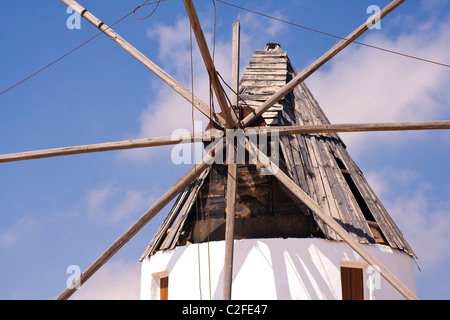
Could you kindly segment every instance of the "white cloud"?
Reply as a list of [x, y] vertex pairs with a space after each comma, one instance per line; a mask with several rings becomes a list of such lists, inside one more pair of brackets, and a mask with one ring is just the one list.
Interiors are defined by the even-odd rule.
[[0, 245], [3, 247], [8, 247], [14, 244], [26, 235], [27, 235], [32, 231], [36, 229], [38, 225], [34, 218], [28, 216], [24, 216], [18, 220], [15, 224], [8, 228], [0, 231]]
[[450, 219], [449, 215], [450, 209], [450, 201], [445, 201], [437, 205], [433, 204], [426, 187], [422, 187], [411, 194], [397, 198], [396, 200], [389, 204], [393, 216], [402, 226], [419, 258], [419, 263], [426, 267], [436, 266], [440, 263], [449, 259], [450, 251], [450, 241], [448, 237], [448, 231], [450, 227]]
[[[272, 39], [267, 41], [274, 41], [281, 33], [287, 29], [287, 25], [278, 21], [274, 19], [263, 18], [256, 15], [252, 13], [247, 12], [240, 17], [240, 21], [243, 27], [244, 34], [248, 35], [251, 43], [255, 43], [258, 39], [263, 38]], [[278, 10], [271, 13], [271, 16], [278, 19], [283, 19], [283, 15]], [[255, 35], [260, 35], [256, 38]]]
[[114, 224], [120, 222], [139, 212], [143, 213], [154, 200], [154, 197], [150, 195], [150, 193], [142, 190], [132, 189], [116, 186], [112, 184], [105, 185], [106, 186], [91, 190], [86, 194], [85, 199], [86, 212], [88, 217], [96, 221], [106, 222]]
[[449, 3], [448, 2], [447, 0], [422, 0], [422, 2], [421, 4], [424, 9], [428, 11], [436, 12], [436, 10], [439, 10]]
[[[331, 61], [328, 69], [322, 69], [308, 80], [309, 86], [332, 123], [369, 122], [421, 121], [438, 119], [449, 115], [447, 106], [450, 102], [450, 75], [447, 68], [442, 67], [355, 45], [351, 45]], [[447, 54], [450, 50], [450, 42], [448, 36], [450, 29], [450, 23], [446, 22], [430, 21], [410, 29], [408, 33], [402, 34], [395, 39], [390, 39], [383, 33], [373, 31], [364, 39], [365, 43], [417, 56], [449, 63]], [[353, 147], [360, 147], [370, 139], [380, 138], [389, 143], [397, 143], [402, 140], [403, 134], [382, 133], [375, 135], [358, 134], [345, 135], [347, 144]], [[383, 24], [383, 28], [388, 28], [388, 24]]]
[[[407, 169], [399, 170], [395, 168], [389, 168], [376, 172], [370, 172], [365, 174], [370, 184], [379, 197], [383, 199], [383, 203], [394, 220], [418, 256], [420, 266], [428, 269], [435, 266], [450, 259], [450, 240], [448, 236], [448, 230], [450, 230], [450, 187], [447, 191], [447, 194], [441, 197], [436, 196], [437, 191], [435, 187], [428, 183], [423, 181], [422, 177], [417, 173]], [[446, 192], [440, 189], [440, 192]]]
[[137, 261], [128, 261], [120, 260], [118, 261], [111, 261], [106, 264], [83, 285], [76, 292], [71, 299], [78, 300], [135, 300], [140, 298], [140, 263]]

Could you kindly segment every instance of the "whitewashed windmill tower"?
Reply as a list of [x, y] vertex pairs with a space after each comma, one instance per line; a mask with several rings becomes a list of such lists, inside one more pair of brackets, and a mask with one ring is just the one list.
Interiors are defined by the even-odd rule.
[[[175, 204], [142, 256], [141, 299], [335, 299], [416, 299], [413, 267], [415, 254], [347, 152], [337, 132], [450, 129], [450, 121], [353, 124], [331, 124], [303, 82], [318, 69], [370, 28], [368, 23], [363, 24], [302, 72], [297, 73], [283, 50], [275, 43], [268, 44], [264, 50], [256, 51], [238, 87], [239, 52], [238, 23], [234, 26], [232, 88], [235, 93], [229, 102], [224, 91], [204, 37], [192, 0], [183, 0], [221, 112], [217, 113], [75, 0], [61, 0], [113, 40], [211, 120], [211, 130], [178, 138], [162, 137], [77, 146], [0, 155], [0, 163], [78, 154], [189, 143], [197, 141], [211, 142], [211, 135], [217, 136], [216, 144], [210, 144], [202, 159], [183, 176], [172, 187], [69, 286], [56, 299], [67, 299], [113, 256], [160, 211], [176, 198]], [[243, 132], [249, 150], [264, 150], [265, 144], [270, 153], [258, 152], [256, 164], [251, 161], [253, 153], [249, 151], [243, 164], [228, 160], [221, 163], [221, 152], [229, 132]], [[394, 0], [374, 18], [382, 19], [406, 0]], [[145, 1], [130, 14], [149, 2]], [[263, 141], [269, 135], [270, 145]], [[227, 143], [232, 151], [234, 143]]]
[[[401, 294], [384, 279], [331, 229], [272, 175], [263, 175], [256, 164], [238, 164], [234, 230], [235, 235], [231, 299], [393, 299], [402, 298]], [[227, 194], [228, 190], [227, 165], [214, 164], [206, 170], [180, 194], [172, 209], [142, 256], [142, 272], [141, 295], [142, 299], [222, 299], [224, 292], [224, 264]], [[279, 142], [279, 168], [286, 175], [345, 229], [356, 242], [360, 243], [409, 288], [415, 290], [413, 251], [372, 190], [359, 169], [348, 154], [342, 141], [336, 133], [282, 135]], [[277, 43], [269, 43], [264, 50], [256, 50], [240, 83], [240, 97], [247, 108], [257, 108], [272, 95], [297, 75], [286, 54]], [[302, 83], [262, 115], [267, 126], [275, 129], [279, 126], [329, 125], [328, 120], [306, 86]]]

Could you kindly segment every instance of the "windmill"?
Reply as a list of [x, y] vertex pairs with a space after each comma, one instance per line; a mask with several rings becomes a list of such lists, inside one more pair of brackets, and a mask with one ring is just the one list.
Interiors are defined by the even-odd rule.
[[[366, 31], [369, 27], [365, 23], [326, 53], [309, 67], [282, 86], [266, 100], [242, 119], [238, 118], [233, 110], [237, 105], [236, 100], [232, 105], [227, 101], [208, 48], [192, 1], [185, 0], [184, 3], [216, 96], [222, 113], [212, 113], [209, 107], [179, 83], [82, 6], [71, 0], [61, 0], [111, 38], [169, 85], [211, 120], [220, 130], [263, 130], [252, 127], [263, 115], [323, 65]], [[377, 267], [380, 274], [406, 298], [416, 298], [413, 292], [402, 283], [340, 225], [328, 215], [325, 209], [315, 201], [295, 182], [270, 160], [261, 155], [260, 162], [274, 173], [274, 177], [288, 190], [291, 195], [301, 201], [318, 219], [362, 257], [369, 264]], [[132, 226], [97, 259], [79, 278], [81, 285], [86, 281], [169, 202], [182, 192], [206, 170], [214, 156], [207, 153], [202, 160], [190, 170]], [[47, 150], [27, 152], [0, 156], [0, 162], [26, 160], [65, 155], [176, 144], [181, 142], [210, 141], [213, 131], [181, 137], [177, 141], [170, 137], [163, 137]], [[343, 125], [317, 124], [279, 127], [277, 132], [281, 135], [329, 133], [359, 131], [411, 130], [430, 129], [449, 129], [449, 122], [428, 122], [426, 123], [364, 124]], [[233, 242], [236, 191], [235, 184], [238, 167], [233, 163], [227, 163], [227, 200], [226, 213], [227, 223], [225, 241], [226, 260], [224, 271], [224, 299], [231, 298]], [[379, 19], [383, 18], [403, 2], [397, 0], [390, 4], [379, 13]], [[57, 298], [68, 299], [76, 289], [68, 288]], [[217, 143], [214, 152], [219, 155], [222, 144]], [[235, 72], [233, 89], [238, 83]], [[266, 133], [272, 129], [264, 128]]]

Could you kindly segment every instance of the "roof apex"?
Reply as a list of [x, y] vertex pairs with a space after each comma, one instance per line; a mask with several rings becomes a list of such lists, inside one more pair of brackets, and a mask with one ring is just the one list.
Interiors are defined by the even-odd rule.
[[281, 47], [279, 43], [275, 42], [271, 42], [267, 43], [264, 49], [266, 51], [281, 51]]

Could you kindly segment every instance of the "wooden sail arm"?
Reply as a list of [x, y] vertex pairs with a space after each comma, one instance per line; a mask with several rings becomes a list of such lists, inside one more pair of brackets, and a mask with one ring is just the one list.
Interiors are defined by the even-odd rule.
[[[395, 288], [406, 298], [410, 300], [418, 300], [417, 296], [396, 277], [377, 259], [368, 251], [351, 235], [323, 209], [312, 199], [289, 177], [273, 162], [265, 155], [259, 151], [258, 155], [259, 159], [264, 166], [273, 173], [273, 174], [286, 189], [294, 196], [308, 207], [313, 212], [339, 236], [356, 252], [369, 264], [372, 266]], [[256, 146], [251, 144], [250, 140], [248, 138], [249, 151], [254, 153], [257, 148]]]
[[[223, 292], [223, 300], [231, 300], [232, 296], [233, 269], [234, 253], [234, 244], [236, 205], [237, 182], [238, 178], [237, 166], [236, 162], [237, 156], [234, 144], [232, 148], [234, 162], [228, 163], [227, 174], [226, 201], [226, 207], [225, 212], [226, 216], [225, 239], [224, 275]], [[233, 24], [232, 68], [232, 86], [233, 90], [231, 99], [234, 107], [238, 105], [239, 80], [239, 76], [240, 30], [240, 25], [239, 20]]]
[[[252, 124], [252, 122], [283, 98], [298, 85], [307, 79], [311, 75], [345, 48], [368, 30], [370, 25], [366, 22], [344, 39], [334, 46], [317, 60], [271, 96], [268, 100], [263, 103], [251, 114], [241, 121], [241, 126], [246, 127]], [[380, 20], [382, 19], [405, 1], [406, 0], [394, 0], [383, 9], [380, 13]]]
[[172, 145], [183, 143], [206, 142], [210, 142], [212, 138], [218, 138], [222, 136], [222, 131], [218, 130], [211, 130], [200, 133], [181, 135], [176, 135], [160, 137], [128, 140], [84, 145], [48, 149], [22, 152], [0, 155], [0, 163], [39, 159], [46, 158], [82, 154], [132, 149], [143, 148]]
[[[213, 161], [214, 157], [207, 153], [202, 158], [198, 163], [194, 166], [182, 177], [146, 212], [123, 234], [82, 273], [73, 283], [79, 284], [79, 287], [71, 286], [65, 289], [56, 299], [59, 300], [66, 300], [71, 297], [74, 293], [112, 257], [136, 234], [168, 204], [206, 169]], [[221, 154], [223, 147], [222, 138], [215, 145], [214, 150], [215, 154]]]
[[192, 29], [195, 35], [199, 49], [203, 59], [211, 81], [213, 89], [226, 122], [227, 128], [237, 128], [238, 120], [236, 116], [232, 111], [227, 101], [224, 90], [220, 83], [215, 66], [205, 39], [203, 31], [192, 0], [183, 0], [185, 5]]
[[231, 96], [231, 101], [232, 107], [236, 107], [238, 111], [239, 97], [238, 98], [239, 89], [239, 80], [240, 58], [240, 23], [239, 18], [233, 25], [232, 51], [232, 62], [231, 83], [231, 87], [232, 91]]
[[[114, 41], [145, 66], [166, 83], [173, 89], [188, 101], [194, 105], [199, 111], [209, 118], [211, 114], [209, 106], [200, 99], [192, 94], [192, 93], [166, 72], [128, 42], [85, 8], [75, 1], [73, 0], [60, 0], [75, 11]], [[224, 128], [225, 126], [225, 119], [219, 115], [212, 112], [212, 119], [219, 127]]]
[[[212, 137], [219, 137], [223, 135], [223, 132], [219, 130], [213, 130], [200, 133], [176, 136], [170, 136], [130, 140], [75, 146], [32, 151], [13, 153], [0, 155], [0, 163], [12, 162], [62, 156], [100, 152], [134, 149], [194, 142], [210, 142]], [[427, 121], [425, 122], [408, 122], [386, 123], [371, 123], [337, 124], [312, 125], [298, 126], [262, 127], [251, 127], [243, 129], [246, 135], [259, 134], [262, 129], [265, 134], [271, 135], [272, 131], [276, 130], [279, 135], [302, 134], [330, 133], [349, 132], [373, 132], [396, 131], [423, 130], [439, 130], [450, 129], [450, 121]]]
[[270, 135], [272, 131], [276, 131], [279, 135], [302, 134], [336, 133], [353, 132], [376, 132], [399, 131], [439, 130], [445, 130], [450, 129], [450, 121], [425, 121], [423, 122], [401, 122], [379, 123], [360, 123], [338, 124], [305, 125], [295, 126], [263, 127], [250, 127], [243, 129], [246, 134], [254, 133], [258, 134], [261, 130]]
[[[229, 162], [227, 172], [226, 206], [225, 215], [226, 213], [225, 242], [224, 275], [223, 298], [225, 300], [231, 300], [232, 294], [233, 269], [234, 243], [236, 206], [236, 198], [238, 174], [237, 173], [237, 163], [230, 163]], [[236, 153], [234, 158], [236, 160]]]

